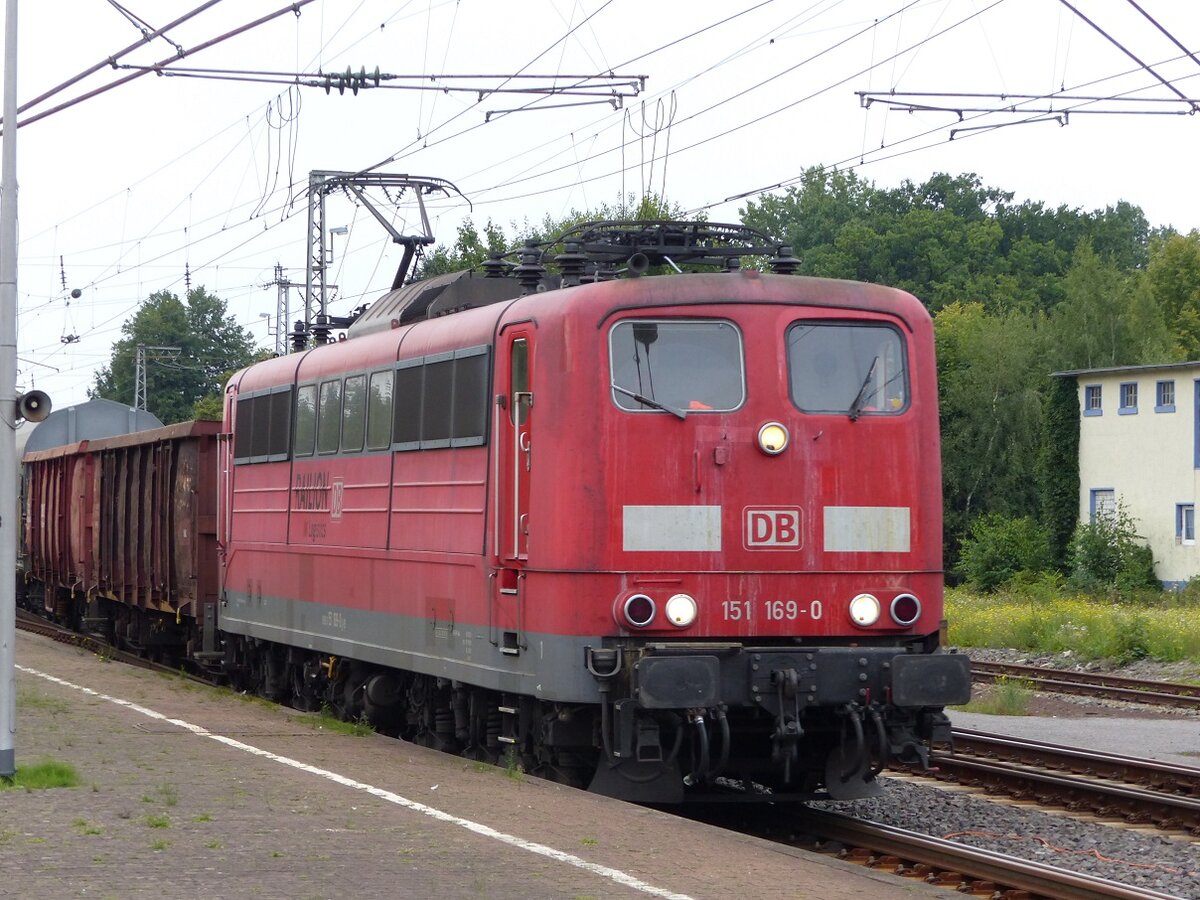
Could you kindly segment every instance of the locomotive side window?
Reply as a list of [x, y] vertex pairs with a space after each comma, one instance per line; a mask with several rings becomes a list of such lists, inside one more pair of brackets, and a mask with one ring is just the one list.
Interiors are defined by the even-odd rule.
[[238, 399], [234, 439], [234, 459], [236, 463], [265, 462], [287, 459], [289, 447], [291, 400], [291, 386], [244, 395]]
[[253, 418], [254, 406], [252, 397], [240, 397], [237, 402], [237, 409], [234, 438], [234, 454], [235, 462], [248, 461], [252, 455]]
[[483, 346], [455, 350], [401, 362], [395, 373], [395, 387], [393, 396], [394, 424], [392, 438], [395, 451], [483, 445], [487, 431], [489, 347]]
[[366, 422], [366, 375], [357, 375], [345, 378], [343, 399], [341, 448], [345, 452], [362, 451]]
[[528, 406], [520, 401], [521, 396], [529, 394], [528, 343], [524, 338], [513, 341], [511, 352], [511, 386], [510, 395], [513, 399], [511, 411], [512, 421], [518, 425], [524, 424]]
[[397, 444], [396, 449], [415, 449], [419, 447], [421, 431], [421, 416], [424, 379], [424, 367], [420, 359], [414, 362], [406, 361], [397, 369], [395, 377], [393, 441]]
[[810, 321], [794, 323], [787, 331], [786, 339], [791, 399], [802, 412], [844, 414], [856, 419], [861, 415], [893, 415], [904, 411], [908, 402], [908, 385], [903, 342], [899, 331], [887, 325], [879, 324]]
[[274, 460], [286, 459], [288, 454], [291, 422], [292, 392], [290, 386], [285, 390], [277, 391], [269, 395], [269, 408], [270, 420], [267, 444], [267, 453]]
[[742, 335], [731, 322], [714, 320], [625, 320], [612, 327], [609, 341], [613, 402], [627, 411], [671, 412], [677, 415], [695, 412], [726, 412], [739, 408], [745, 400], [745, 386]]
[[373, 373], [370, 377], [368, 396], [367, 425], [367, 450], [376, 450], [387, 449], [391, 443], [393, 375], [391, 371]]
[[421, 447], [442, 447], [450, 445], [451, 424], [454, 411], [454, 359], [450, 357], [426, 362], [423, 403]]
[[316, 431], [316, 385], [306, 385], [298, 388], [296, 401], [294, 455], [299, 456], [311, 456], [314, 451]]
[[317, 427], [317, 444], [319, 454], [336, 453], [339, 447], [341, 416], [341, 380], [321, 382], [319, 393], [319, 401]]
[[454, 409], [453, 427], [451, 432], [452, 444], [456, 446], [466, 444], [482, 444], [486, 433], [489, 394], [488, 387], [488, 354], [482, 349], [473, 355], [457, 354], [455, 362]]

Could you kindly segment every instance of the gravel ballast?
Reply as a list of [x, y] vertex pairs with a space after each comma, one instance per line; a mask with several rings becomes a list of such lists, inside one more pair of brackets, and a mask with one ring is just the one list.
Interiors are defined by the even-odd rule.
[[1117, 827], [990, 800], [963, 792], [893, 779], [881, 779], [886, 782], [882, 797], [855, 801], [813, 803], [811, 807], [847, 813], [863, 819], [957, 841], [965, 844], [1178, 897], [1200, 897], [1200, 845], [1182, 838], [1176, 838], [1140, 829]]

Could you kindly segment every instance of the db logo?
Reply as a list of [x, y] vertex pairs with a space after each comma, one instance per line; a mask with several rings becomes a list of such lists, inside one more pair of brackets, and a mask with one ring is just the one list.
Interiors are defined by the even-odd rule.
[[331, 514], [331, 519], [340, 519], [343, 511], [344, 495], [344, 481], [340, 478], [336, 478], [332, 481], [331, 488], [331, 500], [330, 504]]
[[775, 507], [755, 508], [747, 507], [744, 511], [744, 545], [747, 549], [762, 548], [800, 548], [802, 539], [801, 526], [801, 509], [794, 507]]

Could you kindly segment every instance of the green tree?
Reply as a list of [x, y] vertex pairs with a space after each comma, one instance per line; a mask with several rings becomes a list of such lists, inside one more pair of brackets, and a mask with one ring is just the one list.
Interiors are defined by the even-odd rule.
[[934, 315], [942, 431], [942, 457], [947, 563], [953, 566], [959, 544], [968, 533], [973, 519], [988, 512], [1014, 517], [1035, 516], [1038, 510], [1037, 485], [1032, 477], [1039, 444], [1042, 388], [1044, 384], [1041, 315], [1014, 310], [1000, 315], [989, 314], [980, 303], [952, 303]]
[[114, 344], [111, 362], [97, 373], [90, 395], [132, 405], [135, 395], [137, 347], [179, 347], [179, 355], [148, 362], [146, 368], [147, 409], [167, 424], [188, 420], [196, 416], [197, 410], [206, 415], [219, 408], [224, 382], [232, 372], [255, 360], [255, 348], [252, 336], [228, 315], [224, 302], [200, 286], [188, 292], [186, 304], [169, 291], [153, 293], [122, 327], [123, 337]]
[[457, 239], [451, 247], [439, 246], [428, 256], [424, 258], [417, 270], [414, 278], [418, 280], [476, 267], [494, 255], [506, 253], [509, 248], [502, 229], [489, 220], [484, 228], [484, 234], [480, 235], [472, 220], [467, 218], [459, 226]]
[[1193, 231], [1186, 236], [1174, 234], [1154, 242], [1145, 276], [1146, 288], [1164, 317], [1175, 346], [1176, 359], [1200, 359], [1200, 231]]
[[453, 245], [437, 247], [420, 265], [416, 278], [421, 279], [477, 267], [491, 257], [518, 250], [528, 241], [540, 242], [552, 239], [573, 226], [590, 221], [615, 220], [666, 220], [683, 218], [683, 209], [678, 204], [672, 205], [657, 195], [650, 195], [640, 198], [631, 194], [621, 203], [614, 205], [606, 203], [588, 210], [573, 210], [558, 219], [547, 215], [537, 227], [526, 223], [519, 227], [514, 224], [512, 237], [506, 237], [502, 229], [489, 220], [481, 236], [471, 220], [467, 219], [459, 226], [458, 237]]
[[1066, 571], [1068, 548], [1078, 520], [1080, 487], [1079, 464], [1080, 410], [1077, 383], [1072, 377], [1051, 378], [1043, 409], [1041, 441], [1037, 463], [1037, 474], [1041, 506], [1040, 519], [1046, 530], [1050, 553], [1055, 566]]
[[1103, 260], [1092, 250], [1090, 242], [1083, 241], [1075, 248], [1072, 264], [1064, 280], [1065, 299], [1054, 310], [1052, 322], [1058, 339], [1054, 343], [1054, 359], [1049, 363], [1056, 368], [1094, 368], [1118, 365], [1126, 362], [1125, 328], [1119, 317], [1126, 285], [1124, 278], [1114, 265]]

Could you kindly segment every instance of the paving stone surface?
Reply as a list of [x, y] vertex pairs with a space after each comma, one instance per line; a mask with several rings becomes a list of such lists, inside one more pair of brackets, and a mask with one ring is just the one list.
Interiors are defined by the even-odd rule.
[[[69, 789], [0, 791], [0, 897], [41, 898], [81, 897], [298, 898], [379, 897], [511, 898], [737, 897], [875, 898], [944, 896], [942, 892], [726, 831], [374, 735], [361, 737], [322, 730], [304, 714], [101, 659], [75, 648], [19, 632], [17, 640], [17, 768], [49, 758], [71, 763], [81, 776], [82, 786]], [[35, 671], [146, 708], [177, 723], [41, 677]], [[178, 722], [205, 729], [200, 735]]]

